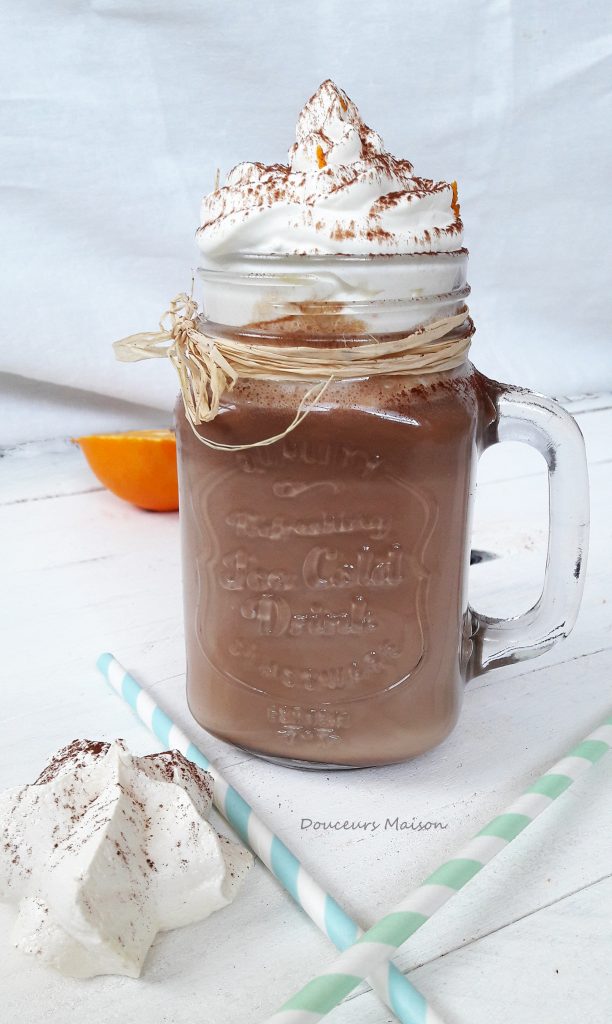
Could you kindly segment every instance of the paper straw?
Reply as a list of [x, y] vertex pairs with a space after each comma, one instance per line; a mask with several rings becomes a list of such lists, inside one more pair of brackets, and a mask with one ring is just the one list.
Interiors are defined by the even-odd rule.
[[[290, 850], [263, 822], [239, 793], [226, 781], [218, 770], [156, 703], [150, 695], [121, 665], [111, 654], [105, 653], [98, 658], [97, 666], [115, 692], [125, 700], [143, 723], [148, 727], [166, 748], [178, 749], [186, 757], [210, 773], [214, 779], [214, 803], [220, 813], [274, 875], [296, 902], [331, 940], [338, 949], [343, 950], [355, 943], [363, 931], [308, 873]], [[368, 980], [372, 987], [403, 1024], [442, 1024], [441, 1018], [433, 1011], [423, 996], [393, 964], [379, 963]]]
[[490, 822], [452, 859], [443, 864], [391, 912], [381, 919], [319, 976], [312, 980], [268, 1020], [265, 1024], [316, 1024], [371, 973], [376, 966], [388, 958], [489, 862], [609, 750], [612, 743], [612, 715], [532, 785], [500, 815]]

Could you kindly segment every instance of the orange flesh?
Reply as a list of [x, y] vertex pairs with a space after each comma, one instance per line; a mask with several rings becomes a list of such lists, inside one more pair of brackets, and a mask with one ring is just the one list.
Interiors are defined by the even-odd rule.
[[316, 155], [319, 169], [325, 168], [327, 162], [322, 148], [320, 145], [317, 145], [316, 151]]

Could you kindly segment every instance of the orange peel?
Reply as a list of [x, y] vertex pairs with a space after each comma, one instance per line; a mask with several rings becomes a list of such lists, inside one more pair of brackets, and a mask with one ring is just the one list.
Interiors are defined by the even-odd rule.
[[178, 507], [178, 488], [175, 434], [168, 430], [142, 430], [110, 434], [87, 435], [75, 439], [93, 472], [101, 483], [116, 496], [140, 508], [152, 511], [176, 511]]
[[451, 183], [452, 195], [451, 206], [454, 213], [457, 219], [460, 219], [460, 205], [458, 201], [458, 186], [456, 180]]

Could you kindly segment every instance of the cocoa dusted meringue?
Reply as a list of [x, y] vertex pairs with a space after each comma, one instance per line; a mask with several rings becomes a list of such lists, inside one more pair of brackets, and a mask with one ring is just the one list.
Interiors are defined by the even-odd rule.
[[327, 79], [305, 105], [297, 120], [296, 141], [289, 151], [288, 164], [239, 163], [228, 175], [225, 185], [204, 196], [197, 239], [206, 265], [234, 253], [314, 255], [350, 254], [362, 255], [452, 252], [462, 249], [462, 227], [455, 183], [437, 182], [415, 176], [411, 162], [387, 154], [381, 137], [364, 123], [356, 106], [343, 91]]
[[67, 975], [80, 978], [109, 973], [138, 977], [156, 933], [200, 920], [232, 901], [253, 860], [245, 848], [217, 834], [207, 820], [212, 804], [212, 777], [174, 751], [143, 757], [132, 756], [120, 740], [112, 743], [78, 740], [58, 752], [34, 783], [0, 794], [0, 898], [19, 906], [12, 937], [16, 946]]

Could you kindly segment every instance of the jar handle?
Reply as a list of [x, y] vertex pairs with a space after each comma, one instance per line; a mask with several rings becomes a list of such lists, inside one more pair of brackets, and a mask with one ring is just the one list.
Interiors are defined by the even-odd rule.
[[549, 529], [546, 568], [542, 592], [534, 607], [510, 620], [491, 617], [469, 608], [472, 647], [466, 674], [469, 679], [493, 669], [541, 655], [570, 633], [575, 623], [584, 587], [589, 525], [589, 490], [585, 446], [580, 428], [570, 414], [551, 399], [524, 390], [496, 385], [490, 394], [497, 407], [496, 430], [484, 448], [503, 441], [519, 441], [536, 448], [545, 458], [548, 468], [549, 510]]

